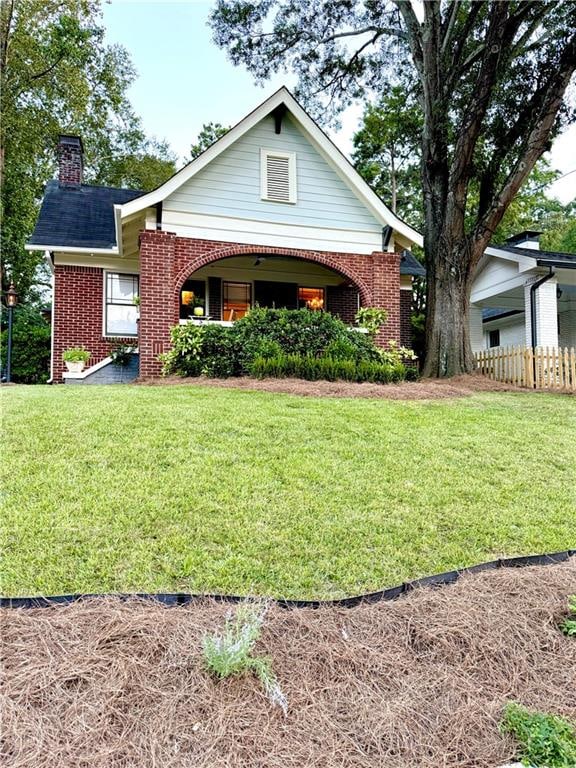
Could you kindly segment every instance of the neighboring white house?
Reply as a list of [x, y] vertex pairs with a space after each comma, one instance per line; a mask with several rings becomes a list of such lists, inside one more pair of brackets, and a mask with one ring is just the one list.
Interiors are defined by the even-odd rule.
[[488, 247], [480, 263], [472, 286], [470, 323], [472, 347], [475, 352], [486, 348], [513, 346], [542, 347], [576, 347], [576, 254], [542, 251], [539, 246], [540, 231], [525, 231], [507, 240], [506, 244]]

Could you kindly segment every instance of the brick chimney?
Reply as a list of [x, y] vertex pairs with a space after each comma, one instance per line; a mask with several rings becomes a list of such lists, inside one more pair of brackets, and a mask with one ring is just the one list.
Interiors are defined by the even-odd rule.
[[57, 152], [59, 168], [59, 182], [61, 186], [76, 187], [80, 187], [82, 183], [83, 169], [83, 146], [80, 137], [68, 135], [59, 135]]

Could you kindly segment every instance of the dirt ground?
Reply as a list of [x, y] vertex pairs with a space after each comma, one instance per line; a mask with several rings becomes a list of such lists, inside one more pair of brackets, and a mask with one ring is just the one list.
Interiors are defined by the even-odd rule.
[[178, 608], [165, 608], [156, 603], [110, 598], [42, 609], [5, 609], [2, 616], [3, 710], [1, 761], [6, 768], [454, 768], [494, 768], [514, 757], [514, 742], [497, 731], [504, 703], [515, 699], [526, 706], [576, 719], [576, 640], [562, 635], [557, 625], [566, 614], [567, 595], [576, 592], [576, 559], [560, 565], [500, 570], [465, 576], [449, 587], [417, 590], [398, 600], [353, 608], [283, 609], [270, 605], [256, 653], [268, 655], [290, 706], [286, 716], [269, 702], [253, 676], [216, 681], [205, 671], [201, 648], [203, 634], [221, 627], [230, 605], [206, 601]]
[[277, 379], [271, 378], [262, 380], [245, 377], [222, 379], [213, 379], [205, 377], [192, 378], [170, 377], [151, 378], [137, 381], [141, 385], [198, 385], [291, 394], [304, 396], [370, 398], [377, 398], [395, 400], [431, 400], [466, 397], [478, 392], [488, 392], [529, 391], [512, 385], [494, 381], [480, 375], [463, 375], [448, 379], [423, 379], [419, 381], [384, 385], [364, 383], [317, 381], [313, 382], [295, 378]]

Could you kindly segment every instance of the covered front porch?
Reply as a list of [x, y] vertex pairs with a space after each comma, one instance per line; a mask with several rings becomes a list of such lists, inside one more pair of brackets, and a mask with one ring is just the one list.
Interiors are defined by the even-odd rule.
[[340, 317], [344, 322], [352, 324], [360, 305], [360, 290], [353, 281], [340, 273], [321, 264], [288, 256], [255, 254], [234, 256], [213, 262], [197, 270], [184, 280], [180, 288], [179, 299], [179, 319], [181, 323], [187, 321], [230, 323], [243, 317], [252, 306], [273, 308], [306, 309], [314, 311], [327, 311]]
[[477, 284], [471, 295], [470, 326], [472, 348], [474, 352], [500, 347], [563, 348], [576, 347], [576, 268], [541, 268], [519, 273], [512, 279]]

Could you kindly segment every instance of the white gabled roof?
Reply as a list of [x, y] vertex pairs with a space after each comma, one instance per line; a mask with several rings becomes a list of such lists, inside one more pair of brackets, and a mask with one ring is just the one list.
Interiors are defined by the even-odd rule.
[[383, 226], [389, 226], [409, 241], [422, 246], [423, 242], [421, 234], [395, 215], [382, 201], [362, 178], [349, 161], [298, 103], [286, 88], [282, 87], [236, 125], [221, 138], [157, 189], [124, 204], [115, 206], [120, 218], [126, 217], [162, 201], [190, 179], [226, 150], [242, 136], [279, 106], [284, 104], [302, 128], [311, 142], [372, 213]]

